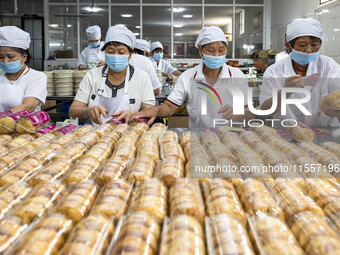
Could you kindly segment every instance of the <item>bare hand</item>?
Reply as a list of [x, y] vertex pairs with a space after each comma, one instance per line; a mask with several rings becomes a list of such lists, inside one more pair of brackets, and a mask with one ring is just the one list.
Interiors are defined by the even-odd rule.
[[168, 73], [167, 73], [164, 75], [168, 78], [166, 79], [173, 80], [173, 76], [174, 77], [172, 74]]
[[97, 67], [101, 67], [101, 66], [105, 65], [105, 61], [103, 60], [99, 62], [97, 66]]
[[125, 110], [123, 111], [117, 112], [113, 114], [112, 113], [112, 117], [116, 117], [118, 121], [119, 120], [125, 119], [125, 123], [129, 123], [132, 119], [133, 114], [137, 113], [135, 111], [131, 111]]
[[79, 70], [83, 70], [87, 67], [84, 65], [79, 65], [78, 68]]
[[158, 111], [157, 107], [151, 107], [136, 113], [132, 115], [132, 120], [143, 118], [150, 118], [147, 124], [150, 125], [152, 124], [157, 116]]
[[88, 107], [87, 111], [89, 115], [91, 120], [95, 123], [98, 124], [102, 124], [101, 115], [105, 118], [107, 117], [108, 110], [105, 107], [101, 106], [90, 106], [92, 107]]
[[336, 116], [340, 115], [340, 111], [336, 110], [329, 110], [323, 109], [325, 110], [322, 110], [323, 113], [329, 117], [338, 117]]
[[284, 87], [291, 87], [298, 88], [302, 88], [303, 86], [301, 75], [297, 74], [299, 75], [295, 75], [290, 77], [286, 79]]
[[218, 112], [220, 114], [222, 114], [223, 118], [226, 119], [233, 119], [234, 115], [233, 117], [233, 107], [231, 105], [227, 104], [227, 105], [222, 106]]

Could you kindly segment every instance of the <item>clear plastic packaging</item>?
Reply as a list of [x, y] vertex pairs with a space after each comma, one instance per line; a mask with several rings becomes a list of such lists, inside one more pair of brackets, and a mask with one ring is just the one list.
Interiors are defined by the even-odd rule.
[[220, 140], [216, 133], [208, 131], [209, 132], [202, 132], [201, 135], [201, 140], [202, 144], [203, 144], [209, 147], [209, 146], [213, 146], [218, 143], [220, 143]]
[[327, 166], [330, 165], [337, 165], [339, 161], [339, 160], [336, 155], [331, 152], [328, 151], [320, 146], [317, 145], [313, 143], [307, 142], [302, 142], [304, 143], [300, 143], [300, 148], [308, 153], [316, 159], [316, 161], [317, 161], [323, 165]]
[[103, 254], [107, 248], [110, 239], [114, 231], [114, 227], [112, 219], [106, 217], [102, 215], [92, 214], [79, 222], [70, 235], [66, 242], [64, 246], [58, 254], [63, 255], [82, 255]]
[[55, 133], [56, 126], [54, 125], [50, 125], [48, 126], [43, 128], [37, 131], [34, 135], [37, 137], [39, 137], [47, 133], [53, 133], [55, 135], [60, 135]]
[[111, 147], [109, 144], [105, 143], [97, 143], [86, 153], [85, 157], [91, 157], [97, 160], [101, 163], [105, 160], [106, 160], [111, 156], [112, 152]]
[[172, 218], [173, 219], [166, 218], [162, 234], [162, 240], [160, 246], [160, 255], [186, 254], [204, 255], [206, 254], [204, 233], [202, 227], [198, 221], [194, 218], [186, 215], [179, 215]]
[[74, 131], [74, 134], [78, 137], [82, 137], [84, 135], [88, 132], [89, 132], [93, 131], [94, 127], [92, 126], [93, 125], [88, 124], [78, 127], [78, 129]]
[[16, 122], [19, 118], [27, 115], [31, 113], [28, 111], [20, 111], [15, 113], [9, 114], [1, 114], [0, 117], [0, 134], [10, 134], [14, 132], [15, 130]]
[[136, 152], [136, 148], [135, 143], [129, 141], [125, 141], [125, 142], [120, 143], [116, 148], [113, 154], [116, 157], [120, 157], [124, 158], [129, 159], [135, 158]]
[[271, 195], [271, 194], [264, 184], [258, 180], [252, 179], [245, 179], [237, 188], [237, 192], [242, 203], [245, 211], [248, 215], [253, 216], [257, 215], [259, 213], [264, 213], [270, 216], [280, 218], [278, 219], [284, 220], [283, 212], [275, 200]]
[[154, 216], [159, 223], [163, 222], [164, 217], [167, 215], [167, 200], [168, 192], [166, 186], [160, 181], [156, 179], [149, 179], [142, 183], [136, 188], [135, 188], [133, 196], [130, 204], [129, 211], [131, 213], [142, 211], [149, 213]]
[[32, 147], [38, 148], [44, 146], [49, 143], [55, 139], [55, 136], [52, 134], [47, 133], [47, 134], [44, 135], [36, 139], [29, 143], [29, 145], [34, 146]]
[[236, 158], [229, 150], [225, 145], [219, 142], [218, 143], [211, 145], [208, 147], [206, 147], [206, 151], [208, 152], [210, 156], [215, 162], [223, 158], [231, 160], [233, 162], [237, 162], [237, 160]]
[[322, 216], [315, 214], [311, 212], [305, 212], [296, 216], [294, 222], [291, 226], [291, 230], [297, 239], [300, 244], [305, 250], [307, 254], [315, 254], [320, 255], [333, 254], [337, 254], [340, 250], [340, 240], [339, 236], [329, 224], [325, 220]]
[[298, 142], [312, 142], [315, 140], [315, 136], [314, 131], [307, 127], [306, 126], [302, 127], [300, 125], [296, 125], [298, 126], [288, 128], [288, 131], [293, 138]]
[[168, 188], [172, 186], [176, 181], [184, 177], [184, 166], [183, 161], [178, 158], [174, 157], [168, 157], [163, 160], [158, 161], [155, 174], [155, 178], [162, 180]]
[[88, 180], [93, 177], [93, 176], [99, 168], [100, 169], [101, 164], [97, 159], [90, 157], [86, 157], [86, 156], [80, 160], [70, 171], [63, 181], [66, 185], [69, 185], [73, 183], [80, 183], [80, 182]]
[[87, 133], [78, 140], [79, 143], [82, 143], [86, 145], [89, 150], [93, 145], [95, 145], [97, 141], [98, 141], [100, 137], [96, 133], [92, 132], [89, 132]]
[[110, 181], [114, 179], [118, 179], [122, 177], [125, 171], [130, 165], [132, 161], [129, 159], [127, 159], [119, 157], [111, 157], [106, 163], [96, 176], [95, 179], [96, 183], [102, 186], [109, 183]]
[[114, 127], [109, 123], [105, 123], [101, 125], [92, 132], [96, 133], [99, 137], [101, 137], [110, 132], [114, 130]]
[[42, 165], [46, 165], [53, 157], [55, 157], [58, 151], [58, 150], [62, 148], [63, 147], [57, 144], [53, 144], [51, 147], [51, 144], [50, 144], [34, 152], [27, 157], [32, 158], [38, 160]]
[[118, 220], [122, 216], [126, 214], [131, 197], [132, 193], [132, 185], [128, 182], [122, 179], [116, 179], [111, 181], [103, 187], [101, 191], [91, 212], [93, 214], [100, 214], [104, 215], [108, 217], [114, 217], [115, 220]]
[[138, 182], [147, 180], [148, 179], [153, 177], [155, 171], [156, 165], [155, 161], [151, 158], [146, 156], [140, 156], [142, 157], [137, 157], [133, 164], [131, 166], [126, 173], [126, 179], [131, 182], [134, 180]]
[[15, 132], [19, 133], [20, 134], [30, 134], [34, 133], [41, 128], [48, 125], [50, 118], [48, 114], [46, 112], [42, 111], [36, 111], [18, 119], [15, 128]]
[[130, 128], [130, 126], [128, 124], [124, 123], [123, 124], [119, 124], [114, 130], [115, 131], [121, 136], [123, 136]]
[[160, 228], [159, 224], [150, 214], [143, 212], [137, 212], [132, 214], [121, 219], [116, 230], [115, 236], [117, 236], [112, 244], [108, 250], [107, 255], [118, 255], [132, 253], [130, 254], [149, 255], [156, 255], [158, 251], [158, 241], [160, 237]]
[[39, 161], [33, 158], [29, 158], [23, 161], [12, 169], [7, 172], [0, 177], [0, 186], [14, 184], [20, 181], [26, 181], [29, 177], [40, 169], [41, 169], [42, 165]]
[[333, 142], [329, 141], [324, 143], [323, 142], [322, 147], [330, 152], [334, 153], [336, 156], [340, 157], [340, 144]]
[[166, 143], [170, 143], [168, 142], [174, 143], [178, 143], [179, 141], [178, 136], [176, 132], [169, 130], [171, 131], [166, 131], [160, 134], [159, 138], [159, 142], [161, 146], [165, 144]]
[[242, 223], [236, 218], [232, 216], [224, 214], [220, 214], [210, 218], [206, 218], [206, 229], [207, 245], [210, 255], [222, 255], [224, 254], [237, 255], [241, 254], [246, 255], [254, 255], [254, 252], [246, 230]]
[[85, 153], [87, 151], [87, 147], [85, 144], [81, 143], [75, 143], [58, 152], [58, 154], [52, 159], [55, 160], [63, 160], [67, 162], [71, 165], [81, 158]]
[[261, 255], [282, 254], [290, 254], [303, 255], [304, 253], [303, 249], [299, 245], [290, 229], [286, 225], [283, 221], [275, 217], [272, 217], [261, 213], [256, 216], [249, 217], [249, 223], [252, 235], [256, 243]]
[[187, 144], [193, 141], [193, 140], [198, 141], [194, 139], [196, 138], [197, 140], [198, 138], [196, 134], [196, 133], [188, 131], [189, 132], [185, 132], [180, 138], [179, 142], [183, 150], [185, 148]]
[[41, 183], [45, 183], [57, 180], [59, 180], [70, 170], [71, 166], [69, 162], [59, 159], [61, 160], [55, 160], [50, 163], [43, 168], [35, 175], [28, 181], [31, 186], [34, 186]]
[[25, 135], [20, 135], [12, 140], [8, 143], [6, 145], [7, 148], [10, 149], [16, 149], [34, 140], [34, 139], [31, 135], [23, 134]]
[[230, 147], [235, 144], [237, 144], [242, 143], [239, 137], [236, 133], [228, 131], [228, 132], [223, 133], [221, 136], [221, 141], [227, 148], [231, 149]]
[[150, 131], [145, 132], [139, 139], [137, 143], [137, 147], [139, 151], [139, 147], [146, 143], [156, 143], [158, 147], [158, 141], [160, 133], [149, 130]]
[[46, 214], [47, 210], [54, 206], [56, 202], [62, 194], [66, 188], [62, 184], [54, 182], [49, 183], [45, 183], [37, 186], [35, 188], [25, 200], [14, 209], [14, 215], [22, 219], [24, 223], [29, 224], [36, 218], [39, 218]]
[[160, 156], [159, 153], [158, 143], [157, 143], [153, 141], [150, 141], [142, 143], [137, 147], [137, 157], [141, 157], [143, 156], [152, 158], [154, 161], [158, 161]]
[[159, 133], [163, 132], [167, 130], [167, 126], [163, 125], [165, 124], [160, 123], [157, 123], [153, 124], [149, 130], [155, 132], [159, 132]]
[[169, 193], [170, 217], [177, 216], [175, 215], [185, 214], [193, 217], [197, 219], [202, 225], [203, 223], [205, 214], [204, 205], [202, 197], [198, 183], [192, 179], [181, 179], [174, 184], [171, 188]]
[[130, 142], [131, 143], [136, 144], [140, 136], [138, 133], [131, 131], [129, 131], [123, 135], [122, 138], [113, 146], [116, 148], [122, 143]]
[[322, 111], [326, 110], [330, 111], [329, 110], [335, 111], [340, 109], [340, 105], [339, 100], [340, 93], [338, 90], [327, 95], [322, 97], [319, 102], [319, 106]]
[[130, 126], [134, 126], [138, 124], [138, 123], [142, 123], [147, 124], [149, 120], [149, 118], [137, 118], [139, 119], [134, 119], [130, 124]]
[[21, 183], [16, 183], [12, 185], [2, 187], [0, 190], [0, 220], [6, 215], [7, 215], [12, 208], [16, 205], [20, 203], [28, 194], [31, 190], [31, 189], [26, 183], [20, 182]]
[[70, 189], [62, 198], [58, 204], [55, 209], [57, 212], [67, 216], [75, 223], [79, 222], [89, 211], [94, 203], [95, 199], [98, 194], [98, 189], [96, 185], [90, 181], [86, 181], [88, 182], [84, 182], [77, 184], [73, 185]]
[[181, 147], [178, 143], [168, 142], [167, 143], [160, 145], [160, 149], [161, 159], [164, 159], [168, 157], [177, 157], [183, 161], [183, 162], [185, 161], [185, 157], [183, 151]]
[[111, 131], [113, 132], [108, 133], [101, 137], [98, 141], [98, 143], [105, 143], [109, 144], [112, 150], [113, 150], [114, 146], [120, 138], [120, 134], [115, 131]]
[[132, 131], [137, 133], [137, 134], [141, 135], [147, 131], [149, 130], [149, 126], [145, 123], [143, 122], [139, 122], [135, 124], [131, 124], [131, 129]]
[[121, 120], [118, 120], [118, 119], [114, 117], [107, 121], [108, 124], [109, 122], [110, 126], [111, 124], [113, 128], [115, 128], [119, 125], [125, 123]]
[[69, 124], [61, 128], [58, 128], [60, 129], [54, 131], [53, 134], [57, 136], [58, 135], [63, 135], [73, 132], [77, 129], [77, 126], [76, 126], [72, 124]]
[[13, 255], [18, 254], [57, 254], [64, 244], [66, 240], [69, 233], [71, 232], [73, 225], [71, 220], [65, 216], [61, 214], [52, 214], [47, 216], [37, 223], [33, 228], [28, 231], [9, 253], [9, 254]]
[[235, 190], [232, 184], [226, 180], [220, 179], [215, 179], [210, 182], [202, 184], [204, 193], [207, 216], [215, 216], [219, 214], [226, 214], [231, 215], [239, 219], [245, 227], [247, 221], [246, 216], [244, 212]]
[[6, 217], [0, 221], [0, 253], [3, 254], [11, 248], [12, 246], [16, 241], [28, 228], [28, 224], [24, 223], [22, 219], [18, 217], [10, 216]]

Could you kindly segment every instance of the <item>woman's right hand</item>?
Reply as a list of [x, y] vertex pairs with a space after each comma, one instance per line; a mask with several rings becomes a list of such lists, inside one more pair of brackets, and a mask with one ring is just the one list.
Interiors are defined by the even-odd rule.
[[303, 88], [303, 84], [302, 80], [301, 75], [297, 74], [299, 75], [295, 75], [290, 77], [285, 80], [285, 84], [284, 87]]
[[107, 116], [108, 111], [105, 107], [101, 106], [91, 106], [87, 108], [86, 112], [87, 114], [85, 115], [89, 116], [92, 121], [97, 124], [102, 124], [101, 114], [105, 119]]

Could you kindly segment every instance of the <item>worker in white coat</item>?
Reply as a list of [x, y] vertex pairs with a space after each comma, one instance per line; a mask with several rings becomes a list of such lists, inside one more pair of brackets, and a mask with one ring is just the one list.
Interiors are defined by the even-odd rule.
[[179, 76], [183, 72], [181, 72], [175, 68], [167, 61], [163, 59], [163, 55], [164, 51], [163, 45], [158, 41], [151, 43], [150, 48], [150, 52], [151, 56], [149, 58], [152, 62], [156, 71], [161, 71], [162, 75], [163, 76], [169, 79], [173, 79], [173, 75]]
[[[339, 126], [340, 112], [322, 112], [319, 107], [319, 102], [320, 98], [340, 89], [340, 66], [331, 58], [326, 56], [320, 55], [320, 49], [322, 41], [322, 29], [321, 25], [317, 20], [310, 18], [300, 18], [295, 20], [287, 26], [286, 39], [285, 46], [290, 54], [290, 57], [285, 58], [274, 64], [268, 67], [264, 74], [262, 88], [260, 96], [261, 110], [267, 110], [271, 108], [273, 101], [273, 90], [276, 89], [278, 97], [278, 105], [273, 116], [274, 119], [293, 119], [308, 126], [314, 127]], [[308, 110], [311, 115], [306, 115], [294, 105], [286, 105], [287, 115], [281, 115], [281, 90], [288, 87], [293, 88], [303, 88], [309, 91], [311, 95], [311, 99], [302, 105]], [[306, 96], [301, 93], [289, 93], [286, 98], [293, 99], [299, 99]]]
[[[242, 71], [237, 68], [226, 65], [227, 41], [225, 35], [221, 29], [215, 26], [203, 28], [200, 32], [196, 41], [195, 45], [198, 49], [201, 57], [203, 57], [203, 63], [185, 71], [179, 78], [174, 89], [165, 102], [159, 106], [150, 108], [128, 117], [128, 121], [138, 118], [145, 117], [150, 117], [149, 125], [157, 117], [168, 117], [174, 114], [177, 109], [186, 101], [189, 118], [189, 128], [204, 127], [212, 127], [215, 119], [231, 120], [232, 119], [239, 121], [252, 118], [253, 116], [248, 109], [246, 103], [248, 83]], [[243, 101], [241, 107], [245, 114], [236, 116], [233, 110], [233, 97], [228, 93], [219, 93], [215, 95], [216, 100], [206, 100], [207, 106], [207, 111], [204, 115], [201, 110], [201, 100], [205, 94], [205, 90], [210, 90], [210, 94], [219, 87], [221, 92], [227, 88], [231, 84], [235, 85], [243, 94], [241, 101]], [[218, 102], [216, 105], [214, 101]]]
[[[161, 85], [158, 78], [155, 70], [151, 61], [144, 55], [147, 50], [147, 44], [151, 45], [147, 41], [143, 40], [137, 39], [136, 41], [136, 45], [134, 49], [134, 53], [132, 54], [130, 59], [129, 61], [130, 65], [131, 65], [147, 73], [149, 76], [151, 80], [153, 89], [154, 90], [154, 94], [157, 95], [159, 94]], [[139, 49], [142, 48], [144, 49]]]
[[95, 67], [99, 67], [104, 65], [105, 63], [105, 55], [103, 51], [101, 51], [102, 47], [104, 46], [104, 42], [101, 41], [102, 37], [101, 34], [101, 30], [99, 26], [95, 25], [96, 26], [91, 26], [86, 29], [86, 34], [89, 41], [89, 45], [81, 52], [78, 63], [78, 69], [82, 70], [85, 69], [91, 69]]
[[70, 108], [69, 113], [70, 117], [78, 117], [81, 121], [85, 121], [89, 119], [95, 124], [100, 124], [109, 120], [115, 112], [121, 112], [122, 117], [128, 114], [131, 114], [155, 105], [155, 99], [150, 78], [146, 73], [128, 64], [132, 53], [136, 39], [133, 33], [125, 27], [121, 26], [111, 26], [107, 32], [103, 50], [105, 53], [105, 61], [106, 65], [88, 71], [80, 84], [75, 98]]
[[150, 42], [147, 41], [142, 39], [136, 39], [136, 44], [134, 50], [134, 52], [140, 55], [147, 56], [150, 51]]
[[14, 26], [5, 26], [0, 28], [0, 68], [2, 72], [0, 76], [0, 88], [1, 92], [0, 101], [0, 111], [9, 110], [13, 112], [27, 110], [31, 112], [40, 109], [40, 105], [45, 103], [45, 101], [47, 94], [47, 78], [44, 73], [28, 67], [31, 57], [28, 49], [29, 49], [31, 39], [28, 33]]

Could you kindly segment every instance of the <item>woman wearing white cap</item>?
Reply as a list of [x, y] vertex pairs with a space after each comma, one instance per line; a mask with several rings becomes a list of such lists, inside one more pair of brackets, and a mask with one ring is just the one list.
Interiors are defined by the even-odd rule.
[[1, 91], [0, 102], [0, 111], [9, 110], [13, 112], [24, 110], [32, 111], [40, 109], [40, 103], [44, 104], [47, 94], [47, 78], [44, 73], [32, 69], [27, 66], [31, 58], [29, 51], [30, 39], [30, 35], [26, 32], [14, 26], [5, 26], [0, 28], [0, 68], [4, 72], [0, 74], [0, 87]]
[[89, 41], [89, 45], [81, 52], [78, 63], [78, 67], [80, 70], [87, 69], [85, 68], [91, 69], [95, 67], [99, 67], [104, 65], [105, 63], [105, 55], [103, 51], [101, 51], [102, 47], [104, 46], [104, 42], [101, 41], [102, 37], [101, 34], [101, 30], [99, 26], [95, 25], [96, 26], [91, 26], [86, 29], [86, 34]]
[[161, 85], [157, 76], [157, 74], [155, 70], [151, 61], [147, 58], [145, 53], [149, 51], [150, 43], [144, 40], [138, 39], [136, 39], [136, 44], [134, 50], [134, 54], [132, 54], [131, 59], [130, 57], [129, 63], [133, 66], [145, 72], [149, 75], [155, 95], [158, 95], [160, 91], [160, 87]]
[[93, 69], [88, 72], [80, 84], [77, 94], [70, 108], [69, 113], [70, 117], [78, 117], [82, 122], [90, 118], [93, 123], [100, 124], [110, 119], [113, 113], [120, 112], [123, 119], [128, 114], [151, 107], [155, 105], [155, 99], [150, 79], [146, 73], [128, 64], [136, 39], [133, 33], [125, 27], [121, 26], [113, 26], [108, 29], [104, 46], [106, 65], [102, 67]]
[[244, 115], [233, 116], [233, 109], [232, 104], [233, 100], [230, 93], [220, 93], [219, 95], [223, 104], [215, 106], [214, 104], [209, 104], [209, 114], [202, 114], [201, 110], [198, 106], [201, 101], [201, 90], [195, 88], [202, 85], [204, 89], [209, 87], [213, 89], [220, 85], [225, 88], [225, 82], [234, 84], [241, 89], [245, 99], [247, 98], [248, 83], [243, 73], [239, 69], [232, 67], [226, 65], [227, 44], [227, 40], [222, 30], [215, 26], [202, 28], [196, 41], [195, 45], [199, 50], [201, 56], [203, 56], [203, 63], [184, 72], [179, 78], [174, 89], [167, 99], [162, 105], [148, 109], [139, 113], [128, 116], [128, 120], [143, 117], [151, 117], [149, 124], [157, 117], [167, 117], [173, 115], [178, 107], [186, 101], [189, 118], [189, 125], [191, 128], [200, 127], [212, 127], [214, 119], [232, 119], [239, 120], [252, 118], [253, 116], [249, 111], [246, 104], [242, 104], [241, 106], [245, 113]]
[[158, 41], [151, 43], [150, 50], [151, 51], [151, 55], [149, 58], [152, 62], [154, 66], [155, 69], [161, 71], [163, 76], [167, 77], [168, 79], [172, 79], [174, 75], [179, 76], [183, 72], [181, 72], [175, 68], [167, 61], [163, 59], [163, 53], [164, 49], [162, 44]]
[[[278, 95], [278, 106], [274, 114], [274, 119], [293, 119], [301, 122], [309, 126], [340, 126], [339, 122], [340, 112], [321, 112], [318, 103], [321, 97], [340, 89], [340, 85], [339, 80], [329, 79], [330, 78], [340, 78], [340, 67], [333, 59], [319, 54], [322, 41], [322, 29], [321, 25], [317, 20], [310, 18], [300, 18], [295, 20], [287, 26], [286, 39], [285, 45], [290, 56], [270, 66], [264, 73], [263, 82], [260, 98], [260, 102], [262, 110], [267, 110], [271, 108], [273, 100], [273, 89], [276, 88]], [[283, 116], [279, 111], [281, 108], [281, 89], [284, 87], [303, 88], [309, 90], [311, 94], [311, 99], [302, 105], [313, 115], [306, 115], [299, 110], [295, 105], [287, 105], [287, 114]], [[286, 98], [293, 99], [297, 99], [301, 97], [299, 93], [289, 93]], [[314, 79], [303, 78], [308, 76]], [[306, 82], [311, 80], [314, 82]]]

